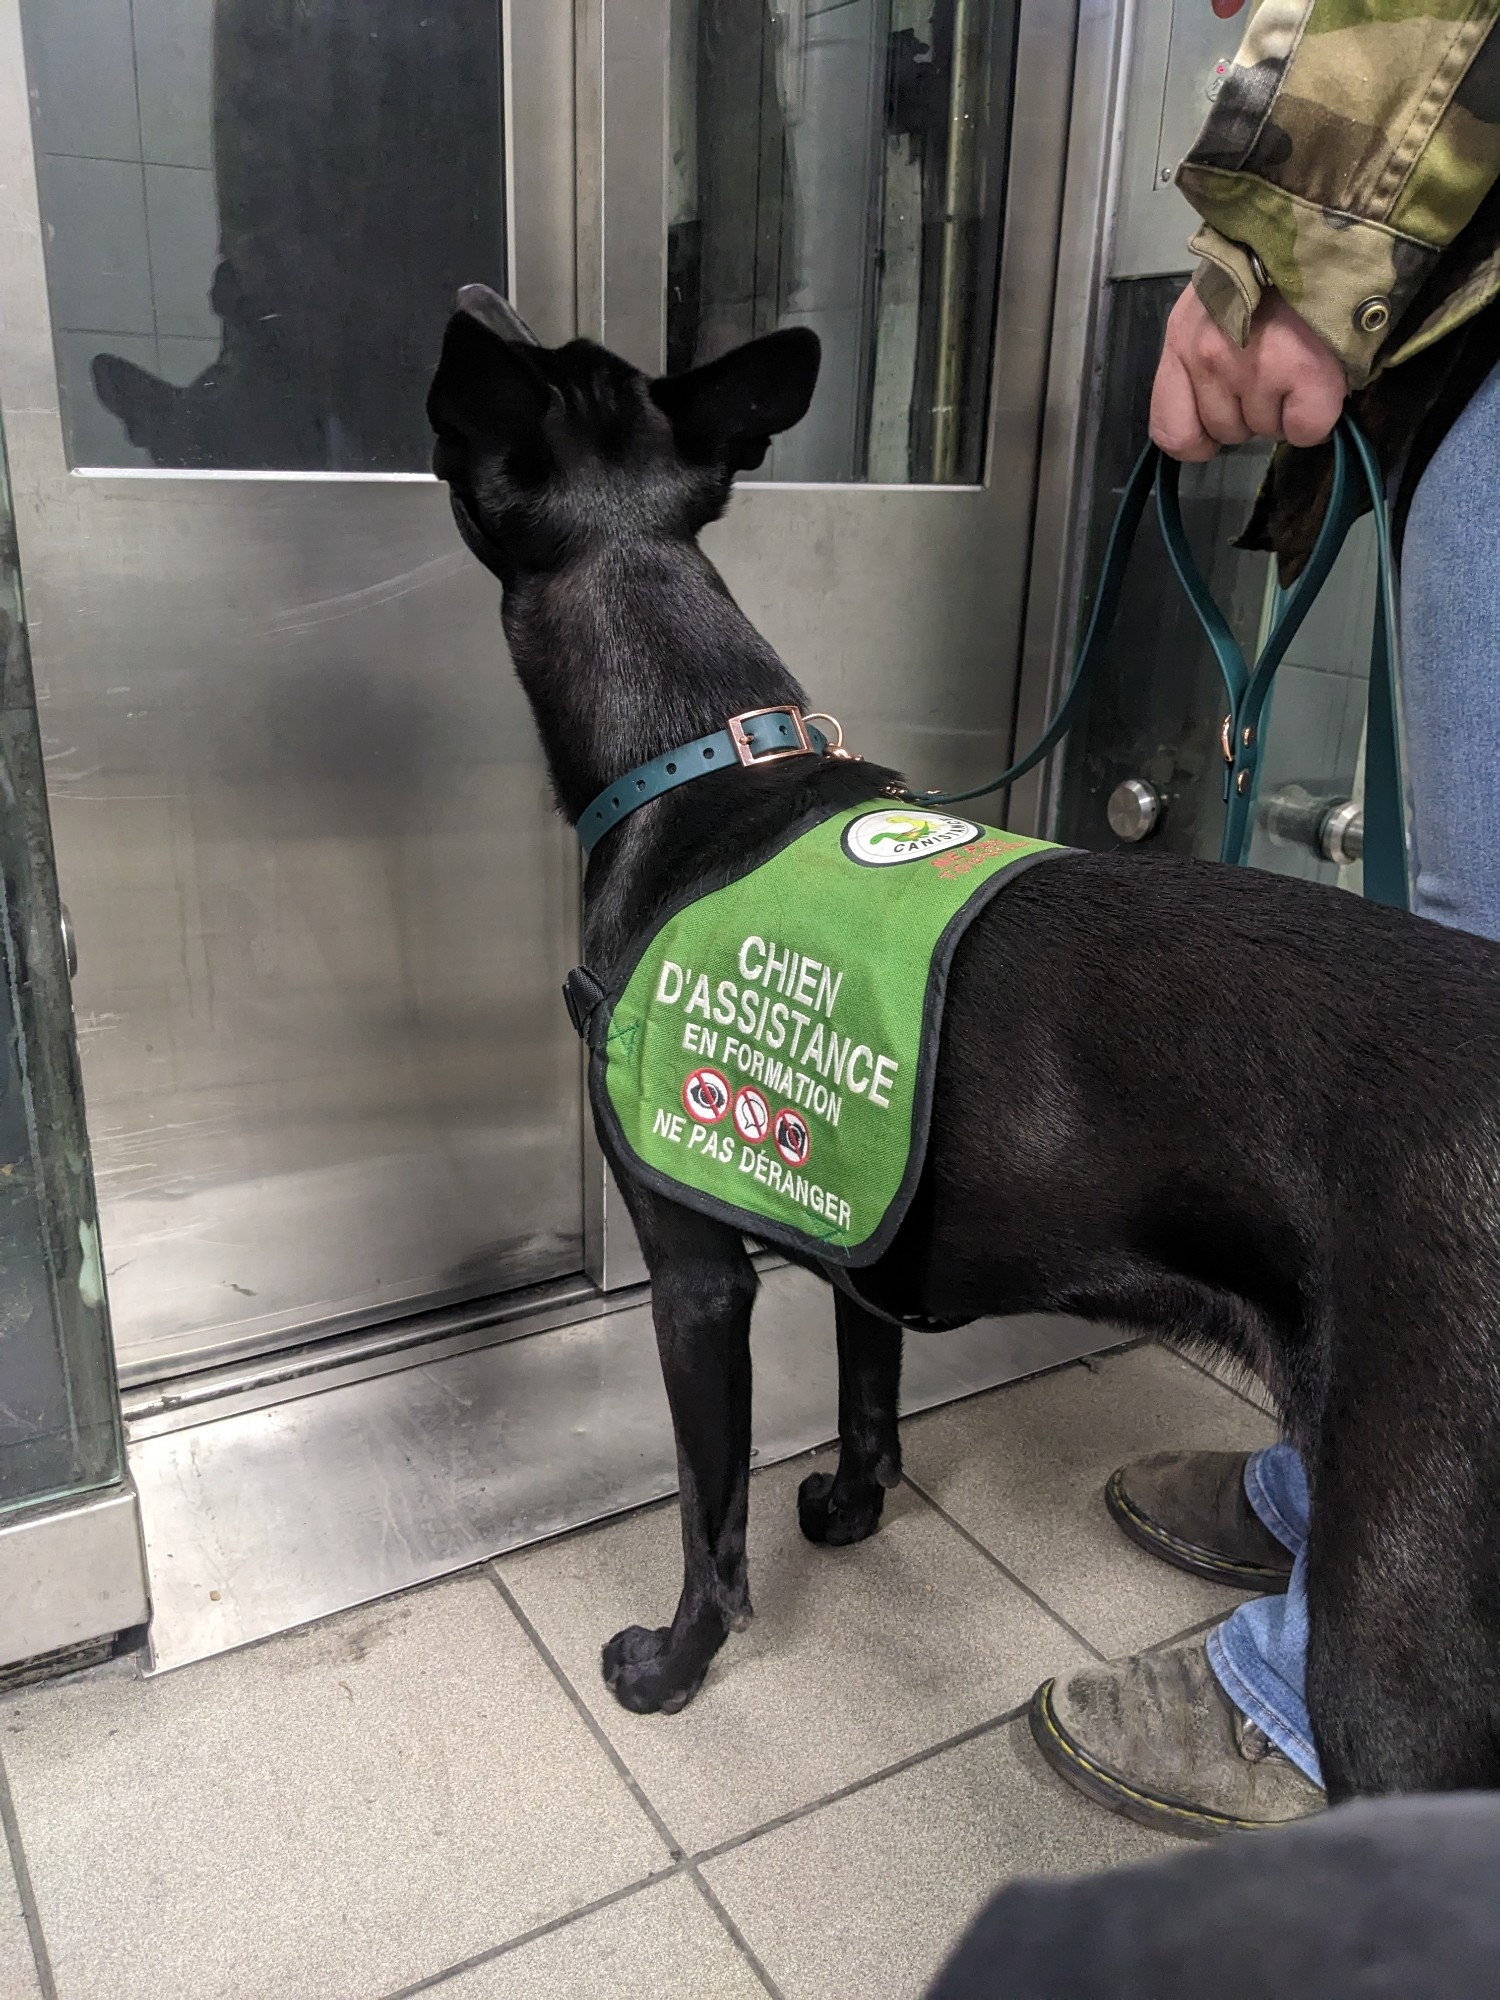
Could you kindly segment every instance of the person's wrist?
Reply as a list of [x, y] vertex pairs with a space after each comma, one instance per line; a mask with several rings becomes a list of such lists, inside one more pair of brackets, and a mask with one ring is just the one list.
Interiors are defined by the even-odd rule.
[[[1263, 290], [1274, 287], [1342, 363], [1351, 388], [1362, 388], [1378, 367], [1394, 327], [1440, 252], [1373, 222], [1325, 210], [1308, 201], [1228, 170], [1194, 166], [1183, 168], [1178, 184], [1201, 213], [1216, 217], [1197, 232], [1189, 246], [1224, 276], [1219, 283], [1205, 278], [1203, 264], [1194, 278], [1201, 298], [1229, 338], [1242, 345]], [[1265, 283], [1252, 266], [1251, 257], [1258, 256]], [[1255, 249], [1239, 239], [1256, 236]], [[1230, 296], [1239, 292], [1238, 310]]]

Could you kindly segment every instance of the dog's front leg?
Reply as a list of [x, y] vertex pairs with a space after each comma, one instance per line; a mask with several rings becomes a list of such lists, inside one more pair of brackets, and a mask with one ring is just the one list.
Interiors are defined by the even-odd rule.
[[864, 1310], [840, 1290], [835, 1292], [839, 1383], [839, 1460], [835, 1473], [813, 1473], [801, 1483], [798, 1495], [799, 1524], [807, 1540], [834, 1545], [851, 1545], [874, 1533], [881, 1519], [885, 1490], [899, 1483], [901, 1463], [897, 1418], [902, 1348], [902, 1331]]
[[670, 1626], [653, 1630], [635, 1625], [615, 1635], [602, 1650], [604, 1680], [624, 1706], [637, 1712], [678, 1711], [693, 1697], [728, 1632], [746, 1624], [751, 1614], [746, 1568], [746, 1529], [751, 1419], [750, 1318], [758, 1280], [737, 1232], [633, 1187], [628, 1198], [652, 1278], [654, 1324], [677, 1447], [684, 1570], [682, 1596]]

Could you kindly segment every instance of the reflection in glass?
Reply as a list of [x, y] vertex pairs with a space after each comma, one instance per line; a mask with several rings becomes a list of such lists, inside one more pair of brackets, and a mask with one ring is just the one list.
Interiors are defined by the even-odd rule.
[[813, 409], [798, 429], [776, 442], [764, 476], [783, 479], [974, 482], [982, 477], [1010, 107], [1015, 0], [678, 0], [674, 0], [668, 301], [668, 368], [685, 368], [778, 325], [810, 325], [824, 341], [824, 365]]
[[0, 1390], [0, 1513], [108, 1484], [122, 1476], [122, 1455], [70, 1001], [60, 935], [47, 808], [3, 447], [0, 440], [0, 901]]
[[449, 0], [423, 8], [386, 0], [24, 0], [51, 299], [70, 463], [83, 465], [358, 471], [425, 470], [429, 457], [424, 392], [454, 290], [468, 280], [504, 284], [499, 0]]

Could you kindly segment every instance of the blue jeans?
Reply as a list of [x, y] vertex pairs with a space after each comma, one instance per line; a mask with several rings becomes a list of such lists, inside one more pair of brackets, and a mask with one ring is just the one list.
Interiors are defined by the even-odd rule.
[[[1402, 721], [1416, 863], [1414, 910], [1440, 923], [1500, 940], [1500, 632], [1500, 370], [1496, 367], [1443, 441], [1417, 488], [1406, 525], [1401, 577]], [[1258, 1599], [1241, 1607], [1208, 1639], [1209, 1659], [1228, 1696], [1308, 1778], [1322, 1782], [1304, 1697], [1308, 1623], [1305, 1544], [1308, 1524], [1308, 1489], [1304, 1469], [1291, 1446], [1281, 1443], [1251, 1457], [1246, 1474], [1246, 1495], [1259, 1518], [1296, 1559], [1286, 1597]]]

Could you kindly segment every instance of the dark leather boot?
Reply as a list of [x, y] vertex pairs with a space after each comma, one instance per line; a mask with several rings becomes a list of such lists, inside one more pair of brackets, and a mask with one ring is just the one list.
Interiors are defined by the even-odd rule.
[[1294, 1559], [1261, 1522], [1245, 1496], [1244, 1475], [1249, 1453], [1193, 1452], [1154, 1455], [1122, 1467], [1111, 1475], [1104, 1494], [1108, 1511], [1125, 1534], [1140, 1547], [1175, 1567], [1212, 1581], [1270, 1595], [1286, 1591]]
[[1044, 1685], [1034, 1697], [1029, 1718], [1033, 1737], [1048, 1764], [1074, 1787], [1105, 1807], [1143, 1825], [1199, 1839], [1227, 1832], [1284, 1825], [1324, 1810], [1325, 1794], [1271, 1744], [1263, 1732], [1237, 1711], [1219, 1686], [1201, 1636], [1145, 1655], [1085, 1669]]

